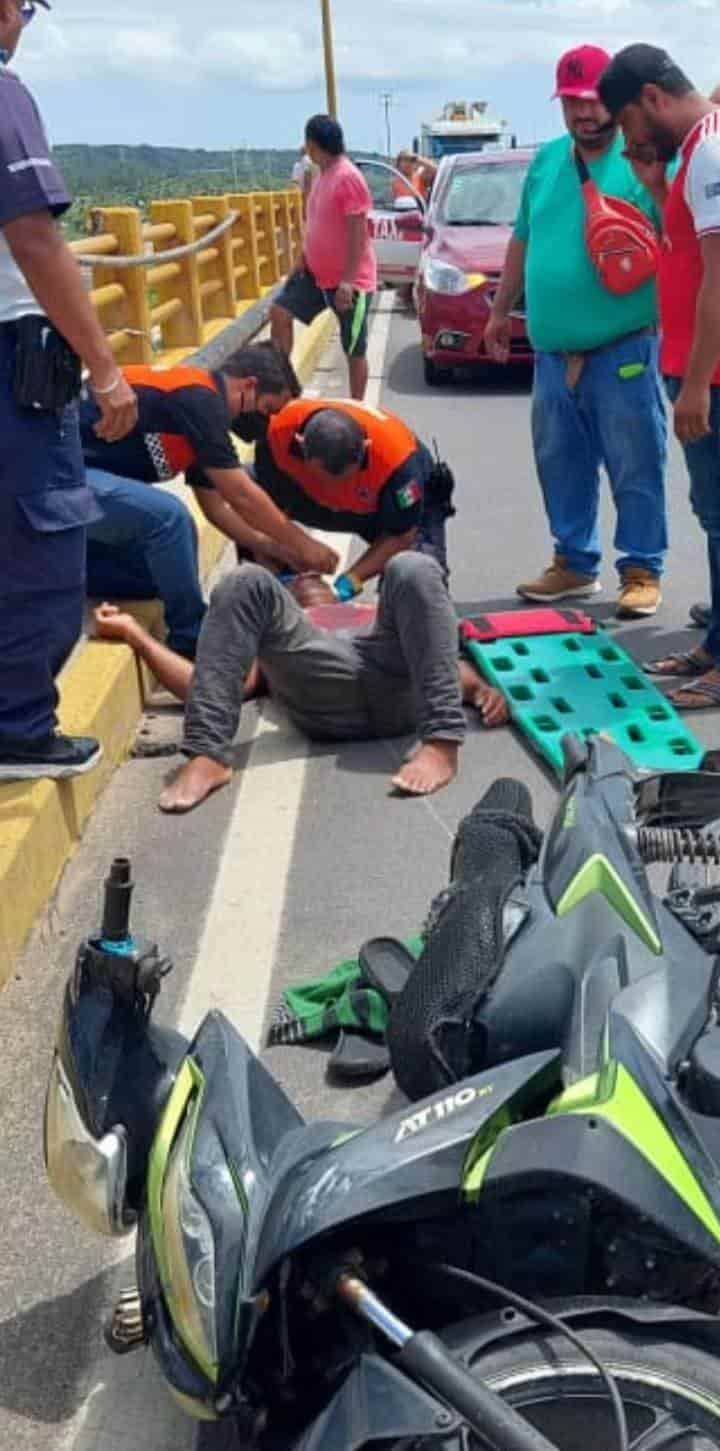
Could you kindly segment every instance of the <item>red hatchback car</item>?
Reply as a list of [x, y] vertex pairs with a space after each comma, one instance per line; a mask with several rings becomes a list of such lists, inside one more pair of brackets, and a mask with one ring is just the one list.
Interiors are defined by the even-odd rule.
[[[515, 149], [461, 154], [447, 158], [438, 174], [424, 226], [425, 236], [415, 287], [415, 298], [421, 330], [426, 382], [436, 384], [449, 380], [452, 367], [488, 361], [482, 344], [489, 311], [502, 270], [525, 179], [533, 154], [529, 149]], [[532, 350], [526, 331], [522, 300], [513, 316], [511, 360], [528, 364], [532, 358]]]

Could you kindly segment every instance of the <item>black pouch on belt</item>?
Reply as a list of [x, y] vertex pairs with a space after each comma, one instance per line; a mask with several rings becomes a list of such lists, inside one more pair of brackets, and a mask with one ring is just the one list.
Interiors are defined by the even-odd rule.
[[81, 386], [81, 360], [62, 336], [44, 316], [28, 314], [15, 322], [16, 346], [14, 377], [14, 399], [19, 406], [49, 412], [58, 412], [79, 397]]
[[433, 463], [426, 487], [428, 496], [440, 509], [445, 518], [455, 516], [456, 511], [452, 504], [452, 497], [455, 486], [455, 477], [449, 465], [438, 457]]

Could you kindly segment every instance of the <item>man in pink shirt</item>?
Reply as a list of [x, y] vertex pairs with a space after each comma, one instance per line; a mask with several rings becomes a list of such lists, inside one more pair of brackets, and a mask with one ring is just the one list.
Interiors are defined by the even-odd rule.
[[293, 348], [293, 319], [308, 324], [325, 309], [332, 308], [340, 322], [341, 340], [348, 362], [351, 398], [363, 401], [368, 380], [367, 341], [369, 305], [377, 284], [376, 259], [368, 228], [368, 214], [372, 206], [371, 194], [362, 175], [346, 156], [342, 127], [328, 115], [316, 115], [308, 121], [305, 133], [307, 154], [321, 171], [309, 195], [303, 252], [271, 310], [272, 340], [289, 355]]

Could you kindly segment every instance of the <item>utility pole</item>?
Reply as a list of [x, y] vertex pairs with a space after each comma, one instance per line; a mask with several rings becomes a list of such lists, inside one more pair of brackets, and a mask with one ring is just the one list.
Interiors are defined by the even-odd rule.
[[321, 0], [321, 7], [326, 87], [328, 115], [337, 120], [337, 95], [335, 71], [331, 6], [331, 0]]
[[391, 131], [391, 109], [393, 102], [394, 93], [390, 92], [381, 93], [380, 99], [384, 110], [387, 153], [388, 160], [392, 158]]

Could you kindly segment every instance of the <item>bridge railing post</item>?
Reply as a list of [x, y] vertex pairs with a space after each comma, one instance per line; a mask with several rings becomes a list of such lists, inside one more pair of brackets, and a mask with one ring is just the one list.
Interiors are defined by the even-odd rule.
[[302, 250], [303, 240], [303, 223], [302, 200], [301, 194], [296, 188], [286, 193], [286, 204], [290, 242], [290, 253], [293, 266]]
[[280, 275], [277, 245], [274, 194], [269, 192], [258, 192], [253, 194], [255, 199], [255, 211], [258, 228], [260, 271], [261, 284], [263, 288], [270, 287], [279, 280]]
[[254, 194], [230, 194], [228, 198], [231, 210], [238, 213], [238, 219], [230, 231], [236, 294], [238, 301], [242, 302], [255, 300], [261, 296], [261, 284]]
[[[109, 335], [114, 350], [123, 364], [152, 362], [151, 320], [144, 268], [128, 269], [112, 268], [112, 253], [108, 251], [108, 263], [93, 267], [91, 297], [100, 315], [104, 328]], [[139, 210], [128, 207], [93, 208], [92, 217], [94, 225], [101, 228], [100, 235], [87, 237], [86, 249], [91, 256], [95, 249], [104, 250], [102, 244], [110, 233], [116, 240], [115, 252], [121, 256], [142, 255], [146, 247]]]
[[278, 216], [279, 234], [278, 239], [281, 276], [285, 275], [291, 270], [293, 257], [292, 248], [292, 223], [289, 202], [289, 192], [282, 191], [277, 194], [278, 206]]
[[174, 236], [168, 236], [166, 246], [156, 244], [157, 263], [150, 271], [147, 278], [154, 304], [151, 308], [151, 318], [160, 328], [163, 350], [201, 347], [204, 340], [203, 320], [197, 255], [192, 255], [175, 262], [162, 264], [162, 252], [177, 246], [194, 242], [196, 236], [192, 205], [189, 200], [152, 201], [150, 208], [151, 223], [157, 225], [173, 225]]
[[[200, 273], [200, 292], [204, 321], [219, 319], [234, 319], [236, 315], [236, 297], [231, 238], [229, 229], [197, 254]], [[211, 195], [191, 198], [197, 237], [226, 219], [231, 210], [228, 196]]]
[[272, 192], [271, 199], [273, 222], [278, 270], [278, 277], [282, 277], [288, 269], [287, 260], [287, 254], [284, 201], [283, 192]]

